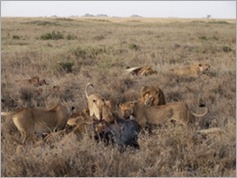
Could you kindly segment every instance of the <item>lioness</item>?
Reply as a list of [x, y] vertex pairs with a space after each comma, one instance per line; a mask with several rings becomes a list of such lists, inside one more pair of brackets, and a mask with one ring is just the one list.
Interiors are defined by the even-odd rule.
[[194, 64], [192, 65], [180, 68], [172, 69], [171, 68], [171, 72], [172, 72], [177, 75], [180, 76], [184, 76], [184, 75], [196, 77], [201, 74], [208, 70], [210, 67], [210, 65], [208, 64]]
[[191, 123], [193, 122], [191, 116], [201, 117], [205, 115], [208, 111], [208, 110], [205, 106], [205, 112], [201, 114], [197, 114], [188, 109], [188, 107], [186, 103], [182, 102], [169, 103], [165, 105], [155, 106], [149, 106], [145, 105], [138, 101], [134, 101], [136, 102], [129, 102], [122, 104], [119, 105], [122, 115], [125, 118], [130, 118], [131, 115], [133, 115], [140, 126], [144, 128], [148, 125], [153, 124], [159, 124], [163, 123], [168, 120], [175, 120], [179, 122], [183, 125], [186, 126]]
[[142, 103], [149, 106], [155, 106], [167, 104], [166, 103], [165, 97], [163, 92], [160, 88], [156, 87], [156, 88], [153, 86], [144, 86], [141, 90], [140, 95], [140, 99], [141, 103]]
[[157, 73], [157, 71], [153, 70], [152, 67], [148, 66], [143, 66], [139, 67], [135, 67], [129, 68], [128, 66], [126, 70], [128, 74], [129, 73], [130, 73], [134, 75], [140, 75], [145, 76]]
[[110, 101], [106, 101], [102, 108], [102, 120], [107, 121], [105, 122], [111, 123], [115, 121], [115, 116], [113, 115], [111, 102]]
[[102, 108], [105, 103], [105, 100], [101, 95], [97, 94], [92, 94], [89, 96], [88, 97], [88, 93], [87, 91], [89, 86], [95, 87], [92, 85], [94, 84], [88, 83], [85, 89], [85, 94], [87, 99], [89, 112], [90, 116], [94, 116], [99, 120], [103, 119], [102, 118]]
[[14, 123], [17, 128], [21, 134], [22, 138], [22, 143], [24, 144], [27, 139], [27, 138], [32, 137], [34, 133], [41, 134], [47, 132], [55, 131], [64, 129], [65, 125], [66, 125], [67, 121], [71, 115], [72, 111], [74, 108], [69, 109], [69, 108], [61, 104], [59, 104], [53, 108], [49, 110], [29, 108], [24, 108], [18, 111], [12, 112], [1, 112], [1, 115], [6, 116], [12, 116], [13, 120]]

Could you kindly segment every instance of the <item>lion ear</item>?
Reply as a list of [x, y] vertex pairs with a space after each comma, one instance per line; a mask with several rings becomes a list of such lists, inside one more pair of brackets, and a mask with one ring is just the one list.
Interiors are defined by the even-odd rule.
[[133, 107], [135, 103], [135, 101], [129, 103], [129, 107]]
[[112, 108], [112, 104], [110, 100], [106, 100], [105, 103], [108, 107]]
[[144, 94], [145, 95], [150, 95], [150, 92], [149, 91]]
[[143, 92], [147, 90], [148, 88], [148, 86], [143, 86], [145, 87], [142, 87], [141, 91]]

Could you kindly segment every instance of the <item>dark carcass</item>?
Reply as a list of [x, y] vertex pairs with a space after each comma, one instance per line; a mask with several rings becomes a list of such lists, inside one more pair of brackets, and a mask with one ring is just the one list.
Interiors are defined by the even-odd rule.
[[134, 148], [139, 149], [138, 138], [139, 131], [139, 127], [136, 121], [132, 120], [127, 120], [119, 118], [118, 118], [112, 123], [108, 123], [104, 121], [97, 121], [97, 123], [95, 123], [95, 129], [97, 133], [96, 138], [96, 140], [105, 142], [107, 144], [111, 143], [117, 145], [120, 151], [124, 151], [124, 149], [128, 146], [130, 146]]

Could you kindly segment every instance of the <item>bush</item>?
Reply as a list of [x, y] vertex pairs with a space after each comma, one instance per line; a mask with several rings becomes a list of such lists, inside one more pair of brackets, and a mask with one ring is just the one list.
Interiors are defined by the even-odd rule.
[[77, 39], [77, 37], [73, 35], [69, 34], [66, 36], [67, 41], [68, 40], [73, 40]]
[[207, 37], [205, 36], [200, 36], [199, 39], [203, 40], [207, 40]]
[[141, 48], [137, 45], [133, 43], [129, 44], [129, 49], [133, 50], [137, 50], [136, 51], [140, 49]]
[[232, 51], [231, 47], [227, 46], [229, 45], [224, 45], [226, 46], [223, 46], [223, 50], [224, 52], [228, 52]]
[[212, 21], [208, 23], [215, 24], [230, 24], [226, 21]]
[[53, 31], [54, 32], [48, 33], [41, 35], [41, 39], [44, 40], [55, 40], [64, 39], [64, 37], [62, 33], [58, 31], [57, 32]]
[[19, 40], [20, 38], [21, 37], [17, 35], [13, 35], [12, 38], [13, 39]]
[[74, 63], [70, 61], [65, 61], [67, 62], [59, 62], [60, 68], [67, 72], [68, 73], [72, 72], [72, 67], [74, 64]]

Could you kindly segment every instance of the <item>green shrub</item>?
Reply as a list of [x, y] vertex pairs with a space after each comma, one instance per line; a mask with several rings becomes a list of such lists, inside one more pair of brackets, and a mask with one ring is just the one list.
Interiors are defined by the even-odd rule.
[[64, 71], [66, 71], [68, 73], [72, 72], [72, 68], [74, 64], [73, 62], [69, 61], [62, 61], [64, 62], [59, 62], [60, 68], [61, 69]]
[[105, 47], [95, 47], [97, 48], [89, 47], [84, 48], [78, 47], [77, 48], [72, 50], [72, 54], [76, 56], [76, 58], [80, 58], [84, 59], [89, 58], [93, 58], [93, 59], [98, 55], [104, 53], [109, 53]]
[[13, 39], [19, 40], [20, 38], [21, 37], [17, 35], [13, 35], [12, 38]]
[[24, 24], [31, 24], [41, 26], [56, 26], [61, 25], [59, 23], [50, 21], [43, 21], [37, 20], [35, 21], [31, 21], [23, 23]]
[[53, 31], [54, 32], [48, 33], [41, 35], [41, 39], [44, 40], [55, 40], [64, 39], [63, 33], [62, 33], [58, 31], [57, 32]]
[[133, 43], [129, 44], [129, 49], [133, 50], [137, 50], [136, 51], [140, 49], [141, 48], [137, 45]]
[[212, 21], [208, 23], [215, 24], [230, 24], [226, 21]]
[[200, 36], [199, 39], [203, 40], [207, 40], [207, 37], [205, 36]]
[[84, 58], [82, 59], [86, 58], [87, 54], [87, 51], [86, 50], [81, 48], [82, 47], [77, 47], [77, 48], [72, 50], [73, 55], [74, 55], [78, 58]]
[[231, 47], [227, 46], [229, 45], [224, 45], [226, 46], [223, 46], [223, 50], [224, 52], [228, 52], [232, 51]]
[[67, 40], [74, 40], [78, 38], [74, 35], [68, 34], [66, 37]]

